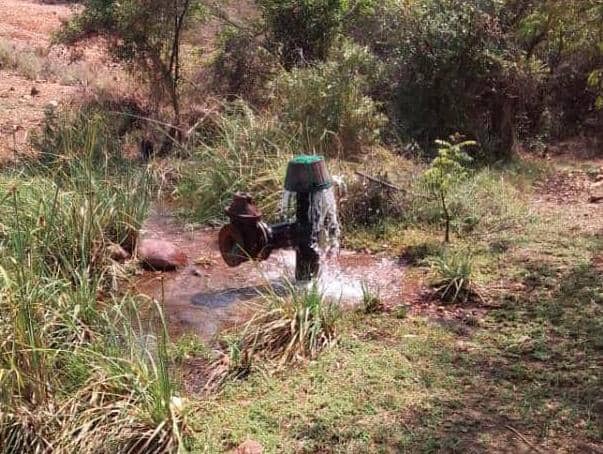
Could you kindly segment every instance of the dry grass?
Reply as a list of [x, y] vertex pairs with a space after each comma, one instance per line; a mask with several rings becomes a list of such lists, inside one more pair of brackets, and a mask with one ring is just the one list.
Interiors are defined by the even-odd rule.
[[240, 378], [245, 376], [257, 365], [282, 367], [288, 364], [293, 364], [316, 358], [321, 351], [334, 344], [337, 338], [337, 322], [340, 316], [339, 308], [326, 298], [314, 283], [310, 288], [301, 290], [289, 285], [285, 296], [279, 295], [275, 290], [263, 296], [269, 307], [261, 309], [246, 325], [242, 333], [232, 333], [222, 339], [222, 348], [205, 388], [206, 391], [214, 391], [229, 378]]

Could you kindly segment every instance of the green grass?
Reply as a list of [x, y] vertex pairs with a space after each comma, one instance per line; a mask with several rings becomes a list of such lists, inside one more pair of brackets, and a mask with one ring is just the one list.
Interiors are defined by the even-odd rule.
[[592, 260], [603, 254], [603, 241], [576, 206], [542, 206], [529, 203], [531, 186], [536, 180], [530, 166], [515, 165], [512, 169], [489, 171], [476, 177], [480, 183], [470, 183], [471, 189], [463, 193], [490, 195], [472, 207], [484, 221], [470, 231], [458, 229], [451, 245], [443, 247], [438, 225], [390, 219], [377, 225], [348, 229], [346, 244], [404, 257], [411, 273], [425, 268], [426, 259], [470, 252], [472, 259], [472, 277], [485, 291], [486, 305], [474, 300], [461, 317], [445, 319], [402, 313], [368, 315], [360, 311], [346, 314], [339, 327], [339, 343], [308, 363], [272, 374], [252, 373], [243, 381], [227, 383], [221, 394], [198, 403], [199, 431], [195, 444], [200, 453], [231, 449], [249, 437], [260, 441], [268, 452], [494, 452], [506, 449], [530, 449], [516, 432], [545, 452], [582, 452], [601, 445], [601, 362], [603, 347], [603, 276]]
[[[414, 407], [431, 411], [436, 397], [430, 390], [450, 381], [439, 365], [449, 363], [450, 359], [436, 352], [445, 344], [446, 333], [417, 321], [410, 324], [380, 316], [369, 318], [359, 316], [348, 320], [339, 344], [302, 369], [271, 376], [255, 375], [245, 382], [228, 386], [218, 398], [200, 404], [201, 424], [211, 428], [199, 441], [199, 445], [210, 452], [231, 447], [250, 436], [264, 444], [268, 452], [287, 451], [317, 452], [324, 449], [345, 452], [350, 449], [357, 451], [374, 449], [388, 443], [394, 448], [416, 441], [417, 436], [400, 429], [401, 410]], [[426, 353], [434, 354], [428, 362]]]
[[486, 314], [479, 325], [455, 321], [443, 324], [418, 316], [401, 319], [395, 315], [374, 314], [370, 317], [358, 312], [346, 315], [341, 329], [339, 344], [304, 366], [271, 375], [253, 373], [245, 381], [228, 384], [220, 395], [198, 403], [199, 427], [197, 446], [201, 452], [214, 452], [232, 448], [249, 437], [260, 441], [268, 452], [445, 452], [495, 451], [511, 445], [514, 435], [507, 426], [518, 430], [534, 443], [549, 450], [580, 451], [580, 443], [598, 443], [602, 436], [596, 411], [600, 387], [602, 278], [585, 262], [564, 276], [548, 298], [537, 292], [531, 299], [510, 299], [501, 307]]
[[[378, 311], [377, 289], [365, 288], [365, 310], [336, 314], [318, 292], [267, 295], [269, 305], [242, 331], [225, 338], [221, 346], [230, 363], [216, 393], [183, 397], [173, 377], [187, 360], [200, 357], [207, 364], [215, 358], [209, 346], [187, 337], [169, 342], [161, 311], [145, 299], [118, 291], [121, 277], [105, 250], [112, 242], [132, 247], [156, 187], [146, 167], [119, 158], [120, 140], [103, 115], [64, 116], [47, 125], [41, 138], [42, 161], [0, 176], [0, 433], [3, 443], [0, 453], [39, 449], [51, 443], [64, 452], [96, 452], [109, 446], [116, 450], [219, 452], [232, 449], [249, 437], [260, 441], [268, 452], [487, 452], [526, 448], [513, 429], [547, 452], [581, 452], [603, 440], [600, 415], [603, 279], [593, 260], [603, 252], [599, 228], [583, 207], [531, 204], [531, 188], [540, 171], [518, 162], [507, 168], [479, 170], [458, 188], [452, 205], [456, 219], [452, 244], [442, 245], [441, 212], [410, 182], [402, 186], [409, 191], [396, 202], [405, 208], [379, 221], [347, 225], [346, 246], [404, 258], [406, 277], [428, 275], [427, 262], [453, 255], [471, 256], [471, 272], [462, 264], [447, 276], [469, 278], [485, 290], [486, 300], [437, 308], [438, 300], [429, 305], [430, 315], [418, 315], [402, 303], [388, 314]], [[222, 122], [217, 139], [198, 149], [197, 168], [188, 169], [178, 188], [179, 205], [200, 220], [215, 219], [234, 190], [256, 190], [262, 205], [274, 214], [286, 161], [295, 150], [286, 137], [245, 110]], [[140, 311], [157, 314], [149, 325], [139, 320]]]
[[[41, 161], [32, 161], [21, 171], [0, 175], [0, 379], [0, 452], [39, 452], [51, 445], [56, 452], [97, 452], [110, 446], [119, 451], [173, 452], [185, 444], [186, 424], [168, 368], [168, 340], [160, 309], [147, 300], [116, 290], [120, 276], [106, 249], [113, 242], [132, 249], [147, 211], [153, 187], [144, 167], [125, 161], [116, 153], [118, 139], [100, 118], [93, 116], [75, 125], [67, 119], [60, 119], [44, 137], [59, 145]], [[143, 324], [137, 314], [142, 310], [151, 314], [152, 321]]]
[[297, 138], [286, 133], [273, 120], [257, 115], [245, 104], [237, 104], [229, 107], [229, 111], [217, 120], [215, 137], [199, 146], [194, 154], [194, 159], [191, 165], [184, 170], [174, 193], [176, 203], [182, 215], [198, 222], [205, 222], [224, 218], [224, 210], [235, 192], [244, 191], [252, 194], [262, 211], [269, 217], [274, 217], [278, 211], [283, 187], [286, 165], [290, 157], [299, 152]]

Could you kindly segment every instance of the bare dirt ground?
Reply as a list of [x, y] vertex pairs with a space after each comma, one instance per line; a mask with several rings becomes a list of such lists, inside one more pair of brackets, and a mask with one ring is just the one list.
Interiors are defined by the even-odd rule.
[[[51, 103], [57, 103], [70, 99], [79, 88], [46, 81], [31, 80], [16, 71], [0, 70], [0, 162], [11, 158], [15, 155], [26, 151], [29, 137], [29, 130], [39, 125], [43, 118], [45, 108]], [[0, 10], [2, 14], [0, 21], [0, 39], [21, 48], [48, 48], [51, 34], [60, 27], [61, 21], [69, 17], [71, 11], [68, 6], [61, 4], [45, 4], [35, 0], [0, 0]]]
[[0, 11], [2, 11], [2, 16], [0, 20], [0, 37], [9, 39], [33, 46], [48, 46], [51, 34], [59, 28], [62, 20], [68, 19], [72, 11], [68, 5], [58, 3], [54, 4], [41, 2], [36, 0], [0, 0]]
[[79, 102], [98, 88], [124, 92], [131, 91], [131, 82], [123, 70], [110, 59], [105, 50], [101, 39], [94, 39], [71, 49], [52, 44], [52, 36], [73, 13], [73, 7], [62, 3], [46, 3], [41, 0], [0, 0], [0, 45], [10, 50], [25, 68], [20, 67], [14, 68], [2, 67], [0, 61], [0, 163], [31, 152], [30, 142], [31, 132], [40, 126], [44, 118], [45, 110], [73, 101]]

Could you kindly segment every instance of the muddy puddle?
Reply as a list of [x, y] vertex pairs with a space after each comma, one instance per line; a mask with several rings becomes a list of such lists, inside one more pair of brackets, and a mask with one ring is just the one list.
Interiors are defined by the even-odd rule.
[[[147, 220], [141, 232], [142, 237], [166, 240], [175, 244], [188, 255], [189, 263], [186, 267], [174, 272], [145, 272], [135, 283], [135, 290], [158, 300], [162, 303], [168, 322], [170, 332], [173, 336], [192, 331], [207, 342], [223, 329], [243, 324], [251, 318], [262, 302], [261, 294], [271, 291], [285, 291], [293, 280], [295, 256], [293, 251], [276, 251], [267, 261], [259, 263], [246, 263], [236, 268], [230, 268], [222, 261], [217, 244], [218, 228], [187, 229], [172, 216], [156, 213]], [[350, 308], [361, 303], [363, 283], [378, 292], [383, 302], [389, 305], [395, 305], [400, 301], [404, 274], [403, 266], [388, 258], [342, 250], [339, 255], [328, 258], [323, 265], [319, 285], [329, 298], [338, 301], [342, 306]]]

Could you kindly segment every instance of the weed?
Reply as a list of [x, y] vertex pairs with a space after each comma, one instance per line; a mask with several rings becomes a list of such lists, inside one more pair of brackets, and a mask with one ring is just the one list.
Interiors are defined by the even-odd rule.
[[222, 350], [212, 367], [213, 370], [206, 386], [206, 391], [214, 390], [229, 378], [240, 378], [246, 376], [251, 370], [255, 363], [273, 364], [278, 367], [316, 358], [321, 351], [335, 343], [337, 336], [336, 326], [341, 314], [335, 304], [327, 300], [315, 283], [310, 288], [302, 290], [289, 286], [286, 295], [281, 296], [274, 289], [263, 295], [264, 300], [268, 303], [267, 307], [260, 310], [246, 325], [241, 333], [227, 335], [222, 340]]
[[394, 312], [395, 318], [399, 319], [403, 319], [407, 318], [408, 314], [408, 306], [406, 305], [400, 305], [395, 308]]
[[370, 285], [365, 281], [361, 282], [362, 294], [362, 309], [365, 314], [372, 314], [382, 312], [384, 308], [382, 301], [380, 297], [378, 289], [376, 290], [372, 289]]
[[211, 355], [211, 352], [206, 345], [202, 342], [198, 336], [191, 334], [185, 334], [172, 344], [170, 346], [168, 356], [173, 363], [181, 363], [188, 359], [195, 357], [200, 357], [206, 359], [210, 359]]
[[465, 302], [472, 296], [478, 295], [473, 277], [473, 258], [471, 254], [466, 251], [454, 251], [446, 250], [442, 255], [428, 259], [427, 262], [435, 273], [437, 278], [434, 284], [436, 294], [443, 300], [450, 303], [454, 303], [458, 301]]

